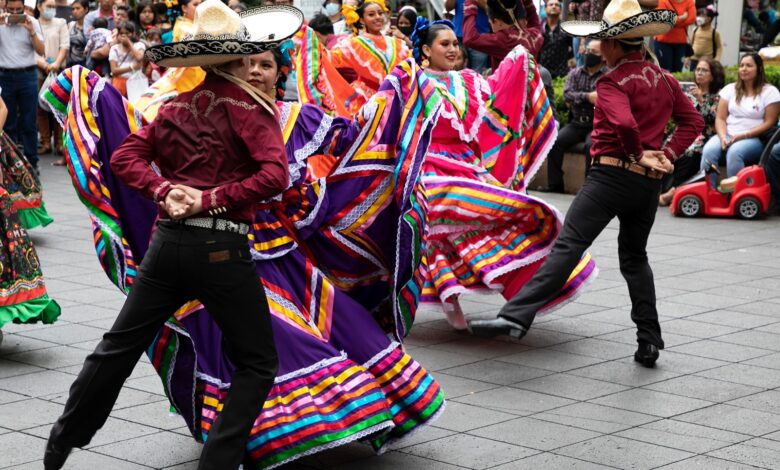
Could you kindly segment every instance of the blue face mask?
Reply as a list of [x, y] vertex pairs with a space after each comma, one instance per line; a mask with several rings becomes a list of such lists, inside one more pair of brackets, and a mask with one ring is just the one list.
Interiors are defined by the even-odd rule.
[[55, 18], [56, 13], [56, 9], [52, 8], [45, 8], [42, 12], [42, 17], [46, 19], [47, 20], [51, 20]]
[[340, 12], [341, 8], [340, 4], [334, 3], [329, 3], [324, 6], [324, 11], [327, 16], [334, 16]]

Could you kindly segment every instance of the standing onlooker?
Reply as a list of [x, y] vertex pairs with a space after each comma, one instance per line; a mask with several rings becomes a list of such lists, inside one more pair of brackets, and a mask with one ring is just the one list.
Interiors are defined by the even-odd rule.
[[134, 13], [134, 20], [136, 24], [138, 32], [143, 36], [147, 31], [155, 27], [156, 17], [154, 9], [150, 0], [140, 0], [137, 4]]
[[[736, 83], [728, 84], [721, 90], [715, 126], [717, 134], [710, 138], [704, 146], [702, 154], [701, 169], [707, 169], [713, 164], [717, 165], [725, 161], [728, 177], [734, 176], [747, 165], [758, 163], [764, 145], [760, 138], [763, 134], [777, 125], [780, 108], [780, 91], [774, 86], [767, 83], [762, 59], [756, 52], [744, 55], [740, 61], [738, 77]], [[716, 175], [711, 175], [713, 186]]]
[[596, 87], [596, 81], [608, 71], [603, 62], [600, 50], [600, 40], [589, 40], [585, 56], [585, 65], [572, 70], [568, 74], [564, 88], [564, 99], [571, 105], [570, 121], [559, 132], [556, 140], [548, 156], [547, 163], [548, 186], [540, 189], [540, 191], [565, 193], [562, 165], [565, 151], [581, 142], [585, 142], [585, 156], [586, 170], [590, 165], [590, 159], [591, 133], [593, 125], [594, 107], [597, 98]]
[[[38, 86], [39, 90], [49, 74], [58, 74], [62, 69], [70, 49], [70, 36], [66, 20], [56, 17], [56, 8], [54, 0], [39, 0], [38, 7], [40, 16], [39, 20], [44, 38], [44, 54], [37, 56], [37, 64], [39, 71]], [[51, 112], [37, 105], [37, 125], [41, 140], [38, 154], [49, 154], [52, 150], [52, 136], [53, 134], [55, 152], [58, 156], [62, 154], [62, 130]]]
[[413, 47], [411, 36], [417, 21], [417, 13], [414, 7], [408, 5], [401, 8], [398, 13], [397, 26], [391, 26], [390, 33], [393, 36], [405, 42], [410, 49]]
[[84, 27], [85, 18], [89, 10], [89, 0], [74, 0], [71, 8], [71, 12], [73, 19], [68, 25], [70, 40], [70, 49], [68, 58], [66, 62], [67, 67], [78, 65], [85, 65], [86, 62], [85, 51], [87, 40]]
[[[501, 61], [516, 45], [521, 44], [533, 55], [537, 56], [544, 40], [541, 30], [541, 21], [532, 0], [486, 0], [487, 14], [490, 21], [492, 32], [488, 33], [480, 33], [476, 26], [476, 20], [479, 9], [479, 0], [466, 0], [464, 8], [463, 35], [463, 43], [465, 47], [482, 51], [490, 56], [492, 69], [495, 69]], [[470, 57], [469, 61], [473, 70], [474, 65]]]
[[[590, 4], [590, 0], [572, 0], [569, 4], [569, 13], [573, 15], [575, 20], [582, 21], [589, 21]], [[575, 36], [572, 40], [572, 48], [577, 67], [581, 67], [584, 65], [585, 47], [585, 39]]]
[[706, 8], [699, 9], [696, 21], [696, 27], [693, 31], [691, 41], [693, 52], [690, 62], [690, 69], [695, 70], [699, 60], [706, 58], [714, 59], [719, 61], [721, 56], [722, 50], [720, 33], [715, 28], [712, 24], [713, 18], [718, 15], [713, 6], [711, 5]]
[[[445, 9], [450, 10], [455, 10], [455, 15], [452, 21], [454, 26], [454, 30], [460, 43], [463, 44], [464, 30], [464, 0], [445, 0]], [[490, 58], [488, 54], [482, 51], [471, 48], [467, 48], [467, 56], [466, 60], [469, 64], [469, 68], [478, 72], [482, 73], [490, 67]], [[486, 13], [487, 5], [487, 0], [477, 0], [478, 9], [476, 13], [476, 29], [479, 34], [491, 33], [491, 27], [490, 22]]]
[[173, 33], [172, 42], [180, 42], [184, 37], [188, 36], [191, 32], [196, 9], [201, 2], [201, 0], [180, 0], [179, 3], [181, 7], [182, 15], [177, 18], [173, 28]]
[[340, 36], [351, 33], [347, 26], [341, 11], [342, 9], [342, 0], [326, 0], [323, 4], [323, 13], [327, 15], [333, 25], [334, 33], [336, 36]]
[[5, 132], [17, 143], [22, 143], [25, 155], [32, 166], [37, 169], [38, 162], [37, 145], [36, 110], [38, 106], [38, 89], [36, 54], [43, 54], [45, 50], [42, 31], [39, 22], [27, 15], [21, 23], [9, 23], [8, 16], [24, 14], [24, 4], [22, 0], [7, 0], [5, 13], [0, 14], [0, 81], [1, 95], [8, 109], [8, 118], [4, 127]]
[[701, 133], [680, 158], [675, 161], [672, 177], [665, 177], [662, 187], [665, 191], [659, 196], [659, 204], [663, 206], [669, 205], [678, 187], [696, 174], [699, 170], [701, 165], [702, 151], [705, 144], [710, 138], [716, 134], [715, 124], [719, 100], [719, 93], [725, 83], [725, 73], [722, 65], [717, 60], [705, 57], [699, 61], [695, 70], [695, 87], [686, 93], [704, 119], [704, 128]]
[[98, 17], [93, 22], [93, 29], [86, 34], [88, 38], [85, 48], [86, 67], [105, 77], [110, 74], [110, 65], [108, 62], [108, 58], [112, 41], [112, 31], [107, 28], [108, 23], [105, 17]]
[[85, 18], [84, 23], [86, 33], [90, 33], [94, 27], [93, 24], [95, 19], [99, 17], [104, 18], [107, 23], [107, 29], [111, 30], [115, 29], [116, 25], [114, 14], [114, 0], [98, 0], [98, 9], [95, 10], [88, 13]]
[[136, 35], [135, 24], [129, 21], [124, 21], [119, 27], [115, 44], [110, 48], [109, 59], [112, 77], [112, 84], [123, 96], [127, 97], [127, 90], [126, 86], [128, 78], [136, 71], [142, 69], [145, 45], [139, 41]]
[[688, 26], [694, 23], [696, 12], [694, 0], [659, 0], [659, 9], [673, 10], [677, 15], [677, 20], [675, 25], [669, 32], [654, 37], [655, 43], [655, 52], [661, 67], [671, 72], [677, 72], [681, 71], [686, 49], [688, 43], [687, 30]]
[[543, 25], [543, 29], [544, 43], [540, 51], [538, 61], [549, 70], [553, 78], [555, 78], [568, 75], [569, 69], [568, 61], [572, 57], [571, 50], [571, 37], [561, 29], [559, 23], [561, 11], [561, 4], [560, 0], [548, 0], [545, 7], [545, 11], [547, 15], [546, 21]]

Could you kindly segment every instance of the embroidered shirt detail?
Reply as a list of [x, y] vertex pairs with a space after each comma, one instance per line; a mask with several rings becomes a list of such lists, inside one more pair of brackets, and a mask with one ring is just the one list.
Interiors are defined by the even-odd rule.
[[[185, 109], [189, 111], [195, 119], [201, 118], [207, 118], [212, 111], [220, 104], [225, 103], [247, 110], [252, 110], [258, 107], [255, 105], [228, 97], [217, 98], [215, 92], [208, 90], [202, 90], [195, 94], [192, 98], [189, 103], [181, 102], [170, 102], [168, 106]], [[199, 108], [198, 103], [200, 99], [204, 96], [208, 98], [208, 104], [203, 111]]]
[[[632, 80], [640, 80], [645, 82], [649, 87], [654, 88], [657, 86], [658, 81], [662, 78], [661, 74], [649, 66], [645, 66], [642, 70], [640, 74], [631, 74], [625, 77], [618, 81], [618, 85], [623, 86], [628, 82]], [[649, 79], [648, 76], [648, 71], [649, 73]]]

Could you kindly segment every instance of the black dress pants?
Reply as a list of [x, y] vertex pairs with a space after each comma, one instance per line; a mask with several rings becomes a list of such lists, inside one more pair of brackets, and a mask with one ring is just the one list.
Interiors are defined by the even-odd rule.
[[84, 447], [104, 424], [126, 379], [131, 373], [140, 357], [168, 318], [187, 301], [198, 298], [221, 329], [229, 359], [235, 367], [229, 392], [222, 411], [211, 428], [200, 459], [199, 470], [236, 469], [242, 462], [247, 438], [273, 384], [278, 365], [268, 304], [253, 261], [245, 235], [186, 226], [165, 221], [159, 222], [132, 289], [112, 328], [105, 334], [93, 353], [88, 356], [78, 377], [72, 386], [65, 410], [52, 429], [50, 440], [63, 447]]
[[646, 244], [657, 212], [660, 181], [614, 167], [594, 165], [567, 213], [562, 231], [555, 243], [551, 252], [534, 276], [500, 311], [499, 316], [521, 324], [527, 328], [531, 325], [538, 310], [557, 295], [589, 246], [614, 217], [619, 218], [618, 252], [621, 272], [627, 283], [632, 304], [631, 317], [638, 329], [637, 340], [653, 344], [660, 349], [664, 347], [657, 313], [653, 275], [647, 259]]
[[590, 167], [590, 163], [591, 159], [589, 153], [591, 142], [590, 136], [592, 129], [590, 126], [571, 123], [561, 128], [559, 132], [556, 140], [548, 155], [547, 162], [548, 187], [555, 188], [564, 188], [564, 174], [562, 169], [565, 152], [575, 145], [581, 142], [585, 142], [585, 149], [586, 169]]

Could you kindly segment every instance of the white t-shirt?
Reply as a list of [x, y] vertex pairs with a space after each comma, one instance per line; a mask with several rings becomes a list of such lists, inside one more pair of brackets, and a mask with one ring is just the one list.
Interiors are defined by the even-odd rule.
[[774, 86], [766, 83], [762, 88], [760, 95], [751, 97], [743, 97], [738, 104], [736, 101], [736, 89], [735, 84], [728, 84], [719, 93], [720, 98], [728, 101], [727, 133], [730, 137], [742, 133], [747, 132], [763, 123], [766, 107], [774, 103], [780, 102], [780, 91]]
[[[136, 61], [133, 55], [130, 51], [126, 51], [123, 46], [119, 44], [115, 44], [110, 48], [109, 57], [109, 61], [116, 61], [119, 68], [130, 66], [133, 66], [136, 70], [140, 69], [141, 63], [140, 61]], [[133, 44], [133, 49], [144, 51], [146, 46], [141, 42], [137, 42]], [[132, 72], [126, 72], [120, 75], [121, 77], [128, 78], [134, 73]]]

